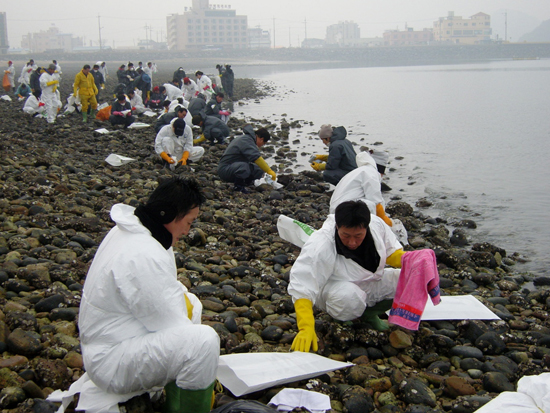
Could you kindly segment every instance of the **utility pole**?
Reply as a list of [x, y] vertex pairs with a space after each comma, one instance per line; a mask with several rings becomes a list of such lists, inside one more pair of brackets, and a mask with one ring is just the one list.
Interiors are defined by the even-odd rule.
[[275, 19], [273, 16], [273, 46], [274, 50], [276, 48], [275, 35]]
[[99, 47], [100, 51], [102, 50], [102, 46], [101, 31], [100, 16], [98, 13], [98, 20], [99, 36]]
[[505, 14], [505, 43], [507, 40], [507, 12], [503, 13]]
[[304, 24], [305, 34], [304, 43], [306, 46], [307, 48], [307, 21], [305, 17], [304, 19]]
[[146, 35], [146, 50], [148, 47], [148, 31], [149, 27], [146, 23], [146, 26], [144, 26]]

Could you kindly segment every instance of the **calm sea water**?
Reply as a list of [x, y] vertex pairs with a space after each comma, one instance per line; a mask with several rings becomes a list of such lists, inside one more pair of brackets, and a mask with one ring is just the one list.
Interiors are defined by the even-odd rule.
[[315, 133], [323, 123], [346, 126], [350, 140], [360, 146], [381, 142], [380, 148], [389, 151], [392, 169], [387, 175], [387, 183], [394, 189], [387, 194], [388, 199], [397, 196], [412, 204], [424, 197], [432, 201], [434, 206], [422, 210], [426, 215], [446, 217], [450, 219], [467, 218], [477, 222], [479, 228], [467, 232], [473, 242], [487, 241], [506, 249], [508, 253], [518, 252], [530, 260], [527, 264], [517, 265], [516, 271], [531, 271], [537, 274], [550, 274], [547, 264], [550, 260], [550, 73], [550, 60], [522, 60], [458, 65], [373, 68], [320, 68], [290, 71], [286, 66], [236, 68], [238, 77], [254, 76], [277, 87], [278, 95], [236, 109], [248, 117], [279, 121], [284, 118], [312, 122], [299, 129], [291, 129], [290, 142], [300, 140], [292, 146], [299, 153], [297, 171], [308, 167], [306, 153], [318, 153], [325, 150]]

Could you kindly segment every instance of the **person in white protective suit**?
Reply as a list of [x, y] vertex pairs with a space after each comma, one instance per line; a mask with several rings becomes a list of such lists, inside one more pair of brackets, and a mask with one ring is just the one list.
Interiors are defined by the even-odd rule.
[[[106, 62], [102, 61], [99, 61], [95, 64], [99, 66], [99, 71], [102, 75], [103, 77], [103, 81], [106, 82], [107, 80], [108, 70], [106, 66]], [[104, 89], [104, 84], [102, 84], [101, 89]]]
[[[145, 204], [135, 208], [122, 204], [113, 205], [110, 217], [117, 223], [101, 243], [86, 278], [79, 313], [79, 327], [83, 359], [86, 373], [79, 381], [87, 381], [85, 385], [72, 384], [82, 389], [78, 410], [104, 412], [116, 406], [97, 405], [125, 401], [138, 394], [165, 387], [166, 401], [163, 412], [172, 413], [201, 413], [210, 411], [219, 356], [219, 336], [210, 326], [200, 325], [202, 305], [196, 296], [188, 292], [185, 286], [178, 281], [173, 247], [182, 235], [187, 234], [205, 199], [195, 180], [177, 177], [161, 183]], [[86, 403], [95, 403], [96, 410], [88, 410]]]
[[147, 110], [143, 102], [141, 95], [133, 90], [129, 90], [127, 94], [129, 100], [132, 107], [132, 112], [137, 114], [139, 115], [143, 113]]
[[45, 104], [40, 101], [41, 91], [36, 89], [27, 99], [22, 110], [27, 114], [33, 116], [37, 116], [43, 114], [45, 110]]
[[[404, 253], [402, 246], [390, 229], [380, 218], [371, 214], [366, 204], [361, 201], [346, 201], [337, 206], [335, 213], [328, 216], [321, 229], [313, 233], [302, 247], [301, 253], [291, 269], [288, 290], [294, 301], [299, 332], [292, 343], [292, 350], [308, 352], [312, 348], [317, 352], [317, 340], [313, 312], [313, 305], [325, 311], [335, 319], [343, 321], [353, 320], [360, 317], [378, 330], [384, 330], [390, 327], [377, 317], [391, 308], [399, 277], [399, 269], [401, 265], [401, 257]], [[395, 269], [385, 269], [386, 264]]]
[[211, 99], [213, 92], [211, 79], [207, 76], [201, 71], [196, 71], [195, 75], [197, 79], [196, 83], [197, 85], [198, 91], [206, 96], [206, 100], [207, 102]]
[[184, 99], [188, 101], [192, 100], [191, 99], [199, 94], [199, 90], [197, 85], [195, 81], [187, 77], [183, 78], [183, 83], [181, 88], [184, 93]]
[[59, 106], [57, 89], [59, 84], [59, 74], [55, 73], [56, 67], [52, 62], [45, 72], [40, 75], [40, 86], [42, 90], [41, 98], [45, 105], [45, 111], [48, 123], [53, 123], [55, 122]]
[[176, 84], [164, 83], [160, 89], [161, 93], [165, 94], [167, 100], [171, 101], [175, 100], [179, 97], [183, 97], [183, 92], [178, 86], [174, 85]]
[[30, 61], [26, 63], [27, 64], [23, 66], [20, 76], [18, 80], [19, 83], [24, 83], [28, 85], [30, 85], [30, 79], [31, 73], [37, 69], [39, 67], [35, 64], [33, 59], [30, 59]]
[[393, 223], [387, 216], [385, 212], [385, 202], [382, 196], [381, 189], [381, 175], [377, 168], [377, 164], [371, 155], [367, 152], [360, 152], [356, 157], [357, 168], [348, 173], [341, 179], [333, 192], [330, 201], [329, 213], [334, 214], [337, 206], [341, 203], [350, 200], [361, 200], [367, 204], [371, 213], [381, 218], [385, 223], [391, 227]]
[[11, 90], [13, 92], [15, 92], [15, 85], [14, 80], [15, 72], [15, 68], [12, 61], [8, 61], [8, 67], [4, 72], [7, 76], [8, 80], [10, 84]]
[[144, 73], [145, 73], [149, 76], [151, 80], [150, 85], [150, 91], [152, 90], [153, 86], [153, 74], [158, 72], [158, 70], [156, 64], [151, 62], [147, 62], [147, 64], [143, 69]]
[[193, 135], [191, 127], [182, 119], [177, 116], [170, 124], [162, 127], [158, 133], [155, 140], [155, 151], [173, 170], [178, 165], [187, 165], [187, 161], [196, 162], [204, 155], [204, 148], [200, 146], [193, 147]]

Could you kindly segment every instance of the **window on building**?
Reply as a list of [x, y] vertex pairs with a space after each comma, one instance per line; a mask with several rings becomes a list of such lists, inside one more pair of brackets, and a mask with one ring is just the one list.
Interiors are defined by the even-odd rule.
[[233, 39], [230, 37], [226, 39], [226, 42], [233, 42]]
[[453, 33], [454, 36], [461, 35], [462, 35], [462, 30], [454, 30]]
[[187, 19], [187, 23], [189, 24], [193, 23], [193, 19]]
[[450, 33], [450, 31], [446, 31], [446, 34], [449, 35]]
[[245, 25], [241, 26], [242, 31], [243, 30], [246, 30], [247, 29], [246, 25]]
[[194, 39], [190, 39], [189, 38], [188, 43], [193, 43], [194, 41]]
[[213, 41], [215, 43], [219, 42], [218, 41], [218, 39], [217, 38], [213, 38], [212, 42]]
[[200, 24], [201, 23], [201, 19], [196, 19], [196, 23]]
[[208, 23], [208, 19], [203, 19], [203, 21], [204, 23]]
[[476, 23], [472, 23], [472, 26], [476, 26]]
[[193, 32], [189, 31], [188, 33], [188, 37], [190, 38], [194, 36]]
[[204, 42], [209, 42], [210, 40], [210, 38], [208, 37], [204, 37]]
[[463, 33], [463, 35], [471, 35], [469, 36], [473, 35], [473, 30], [464, 30]]
[[485, 22], [485, 26], [489, 26], [490, 24], [490, 22]]
[[247, 40], [247, 38], [246, 37], [242, 37], [241, 40], [242, 42], [246, 42]]
[[219, 25], [219, 29], [222, 30], [226, 28], [222, 25]]
[[464, 23], [464, 26], [468, 26], [468, 23]]

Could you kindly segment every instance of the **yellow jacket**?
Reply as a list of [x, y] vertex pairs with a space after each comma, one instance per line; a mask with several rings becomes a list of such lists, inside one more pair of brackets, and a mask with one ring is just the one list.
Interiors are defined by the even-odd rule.
[[80, 96], [89, 96], [98, 94], [98, 90], [95, 84], [93, 75], [89, 72], [87, 76], [81, 71], [75, 76], [74, 85], [74, 96], [77, 97], [77, 90]]

